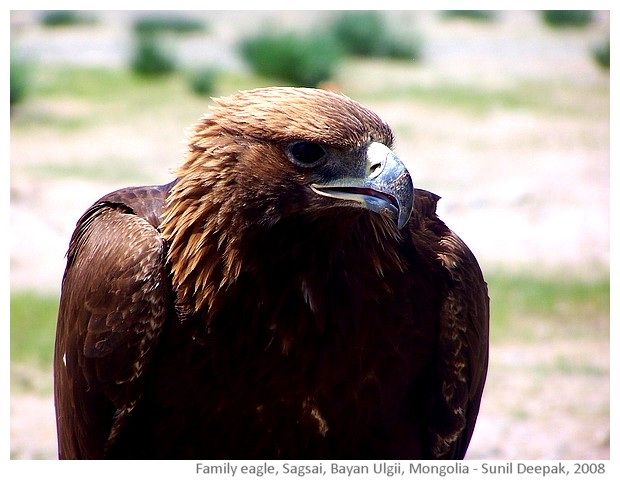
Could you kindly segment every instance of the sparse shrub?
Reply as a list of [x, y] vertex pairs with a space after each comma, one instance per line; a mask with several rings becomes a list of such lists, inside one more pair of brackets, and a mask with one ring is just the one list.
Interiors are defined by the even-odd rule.
[[331, 37], [321, 33], [304, 35], [293, 33], [267, 33], [248, 38], [242, 41], [240, 45], [241, 55], [254, 71], [260, 75], [290, 83], [292, 85], [314, 87], [327, 80], [332, 76], [341, 56], [341, 50]]
[[212, 67], [206, 67], [195, 72], [191, 75], [190, 82], [192, 91], [198, 95], [207, 96], [213, 93], [218, 73], [216, 69]]
[[345, 11], [336, 17], [329, 29], [331, 34], [348, 54], [369, 57], [381, 57], [418, 59], [421, 55], [421, 42], [419, 38], [400, 36], [394, 34], [400, 30], [390, 28], [382, 12], [374, 11]]
[[27, 64], [22, 60], [18, 58], [15, 54], [11, 53], [10, 60], [10, 105], [11, 107], [20, 102], [25, 98], [28, 88], [28, 81], [29, 77]]
[[610, 39], [608, 38], [607, 40], [592, 50], [592, 54], [595, 61], [600, 67], [608, 70], [610, 67]]
[[131, 64], [132, 70], [136, 73], [143, 76], [158, 76], [167, 74], [173, 72], [176, 67], [174, 56], [158, 35], [148, 34], [137, 35], [134, 53]]
[[412, 36], [408, 37], [404, 37], [390, 36], [384, 40], [383, 48], [378, 55], [395, 59], [400, 59], [419, 60], [422, 55], [422, 42], [420, 38]]
[[173, 40], [168, 34], [184, 34], [194, 32], [203, 32], [207, 27], [201, 20], [178, 16], [157, 16], [139, 18], [133, 24], [134, 35], [136, 39], [133, 57], [131, 63], [132, 70], [142, 76], [159, 76], [173, 72], [176, 68], [176, 62], [175, 55], [169, 42]]
[[148, 34], [168, 33], [181, 34], [192, 33], [205, 31], [206, 27], [205, 23], [198, 19], [175, 16], [158, 16], [156, 17], [146, 17], [137, 19], [133, 25], [134, 32], [139, 35]]
[[58, 27], [76, 25], [90, 21], [78, 12], [71, 10], [50, 10], [42, 13], [41, 22], [45, 27]]
[[496, 14], [496, 12], [492, 10], [445, 10], [442, 15], [446, 18], [461, 18], [469, 20], [487, 22], [494, 21]]
[[363, 56], [373, 56], [377, 54], [377, 50], [385, 37], [385, 24], [383, 18], [379, 12], [371, 11], [345, 11], [336, 17], [331, 26], [331, 32], [349, 54]]
[[541, 14], [544, 23], [549, 26], [557, 28], [574, 27], [585, 27], [591, 23], [593, 19], [593, 12], [589, 10], [544, 10]]

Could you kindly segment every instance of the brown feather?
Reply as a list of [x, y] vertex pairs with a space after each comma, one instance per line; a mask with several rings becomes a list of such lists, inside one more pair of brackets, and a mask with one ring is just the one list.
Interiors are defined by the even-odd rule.
[[152, 222], [160, 207], [166, 188], [120, 190], [101, 199], [83, 215], [72, 238], [67, 256], [68, 260], [63, 284], [55, 348], [55, 384], [58, 419], [59, 451], [60, 458], [98, 458], [104, 455], [106, 446], [122, 426], [141, 395], [144, 371], [156, 347], [169, 293], [165, 279], [163, 242], [151, 223], [134, 213], [140, 212]]
[[[252, 90], [219, 100], [191, 133], [185, 162], [176, 170], [174, 183], [159, 187], [135, 187], [112, 193], [94, 204], [80, 220], [70, 244], [60, 306], [55, 355], [55, 392], [61, 458], [463, 458], [472, 434], [485, 379], [488, 357], [488, 295], [480, 269], [469, 249], [436, 216], [437, 195], [417, 189], [413, 213], [407, 226], [399, 231], [392, 217], [317, 194], [309, 186], [364, 160], [370, 142], [393, 145], [392, 131], [377, 115], [348, 98], [321, 90], [277, 88]], [[318, 143], [331, 159], [324, 168], [301, 166], [290, 160], [290, 146], [299, 141]]]

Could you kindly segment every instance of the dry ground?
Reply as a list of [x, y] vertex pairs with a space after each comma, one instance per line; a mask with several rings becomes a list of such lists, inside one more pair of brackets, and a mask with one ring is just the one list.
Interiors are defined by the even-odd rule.
[[[366, 103], [378, 111], [396, 130], [398, 153], [410, 163], [416, 185], [442, 194], [441, 213], [445, 221], [467, 241], [485, 269], [559, 271], [574, 275], [592, 275], [609, 270], [609, 76], [592, 65], [586, 51], [609, 30], [609, 19], [603, 14], [598, 24], [584, 32], [553, 33], [535, 26], [530, 13], [513, 11], [494, 24], [477, 26], [461, 22], [443, 24], [424, 14], [416, 24], [427, 38], [428, 60], [418, 68], [395, 67], [390, 76], [369, 66], [351, 66], [339, 81], [343, 88], [362, 91], [361, 84], [392, 81], [395, 89], [412, 82], [419, 86], [450, 82], [481, 85], [486, 88], [510, 88], [521, 82], [547, 82], [557, 108], [493, 108], [481, 113], [424, 102], [398, 103], [378, 98]], [[544, 332], [532, 341], [517, 339], [492, 345], [489, 377], [478, 425], [469, 453], [471, 459], [609, 459], [609, 341], [605, 331], [610, 319], [590, 318], [600, 334], [574, 339], [557, 339], [552, 332]], [[32, 175], [30, 167], [61, 164], [64, 159], [80, 157], [86, 163], [99, 164], [115, 157], [119, 143], [124, 145], [123, 158], [132, 157], [145, 177], [164, 183], [181, 150], [182, 129], [201, 116], [204, 104], [199, 104], [191, 118], [142, 119], [135, 125], [106, 125], [88, 130], [87, 135], [68, 133], [58, 136], [48, 129], [20, 129], [11, 132], [11, 287], [58, 291], [63, 266], [63, 256], [75, 221], [95, 198], [121, 185], [112, 180], [104, 181]], [[16, 458], [51, 458], [55, 457], [54, 418], [51, 397], [15, 389], [11, 399], [11, 457]], [[23, 107], [31, 113], [39, 109], [43, 115], [78, 116], [88, 111], [88, 105], [44, 102]], [[22, 40], [43, 50], [44, 33], [19, 17]], [[40, 391], [50, 391], [49, 372], [33, 372], [16, 367], [16, 376], [39, 377]], [[57, 33], [50, 43], [56, 46], [71, 40], [71, 33]], [[100, 38], [114, 38], [109, 23], [101, 27]], [[79, 31], [79, 40], [93, 41]], [[220, 27], [226, 40], [230, 29]]]

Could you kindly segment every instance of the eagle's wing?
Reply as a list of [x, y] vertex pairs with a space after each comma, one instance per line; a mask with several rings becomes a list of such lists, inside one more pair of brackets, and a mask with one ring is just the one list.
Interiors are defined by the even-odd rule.
[[106, 196], [90, 208], [80, 219], [70, 242], [62, 288], [57, 327], [54, 365], [55, 373], [55, 393], [60, 458], [101, 458], [112, 443], [140, 398], [144, 373], [152, 354], [168, 310], [169, 299], [165, 272], [164, 243], [155, 225], [165, 195], [159, 186], [150, 189], [126, 189]]
[[478, 413], [488, 365], [489, 317], [489, 304], [488, 289], [476, 258], [464, 242], [435, 216], [435, 206], [439, 197], [429, 192], [416, 190], [416, 209], [421, 210], [425, 219], [425, 227], [434, 232], [435, 252], [446, 273], [447, 286], [441, 307], [440, 315], [438, 348], [433, 367], [432, 393], [428, 403], [431, 426], [433, 454], [439, 458], [460, 459], [464, 457], [472, 435]]

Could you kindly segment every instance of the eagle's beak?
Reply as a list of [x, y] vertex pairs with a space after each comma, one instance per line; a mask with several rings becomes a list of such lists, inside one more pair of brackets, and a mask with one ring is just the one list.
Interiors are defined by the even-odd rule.
[[317, 194], [336, 199], [352, 201], [369, 210], [391, 217], [396, 221], [398, 229], [402, 229], [408, 222], [413, 208], [414, 192], [413, 183], [409, 172], [403, 162], [386, 146], [380, 143], [375, 142], [369, 145], [367, 152], [364, 176], [362, 178], [350, 177], [341, 178], [322, 184], [312, 184], [311, 188]]

